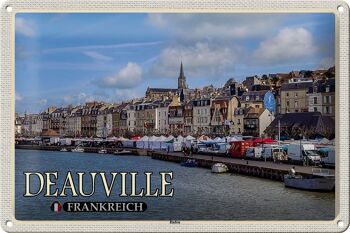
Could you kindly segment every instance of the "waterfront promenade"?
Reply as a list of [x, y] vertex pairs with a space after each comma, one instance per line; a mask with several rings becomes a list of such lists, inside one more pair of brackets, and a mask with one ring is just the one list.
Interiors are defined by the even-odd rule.
[[[229, 172], [252, 176], [269, 179], [271, 180], [282, 181], [285, 174], [288, 174], [289, 170], [294, 166], [297, 173], [306, 176], [312, 176], [312, 171], [315, 167], [307, 166], [309, 167], [280, 163], [274, 163], [271, 161], [263, 161], [239, 159], [235, 158], [214, 156], [206, 155], [194, 154], [190, 156], [186, 156], [181, 152], [176, 152], [156, 151], [132, 148], [125, 148], [131, 151], [136, 155], [150, 156], [154, 159], [162, 160], [172, 162], [180, 163], [190, 158], [196, 160], [199, 167], [209, 168], [216, 163], [223, 163], [227, 165], [229, 169]], [[55, 151], [59, 151], [61, 147], [55, 146], [20, 145], [16, 145], [17, 149], [46, 150]], [[84, 147], [85, 152], [97, 153], [100, 148], [96, 147]], [[108, 153], [112, 153], [116, 149], [106, 148]], [[330, 173], [334, 173], [334, 169], [328, 169]]]

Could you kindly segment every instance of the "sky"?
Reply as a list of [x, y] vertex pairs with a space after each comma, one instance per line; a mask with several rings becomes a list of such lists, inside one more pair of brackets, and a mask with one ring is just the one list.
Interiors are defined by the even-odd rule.
[[82, 104], [88, 101], [118, 102], [129, 99], [144, 96], [147, 87], [177, 88], [177, 79], [182, 60], [189, 88], [199, 88], [212, 84], [220, 88], [230, 77], [240, 81], [249, 76], [281, 72], [285, 73], [295, 70], [312, 70], [334, 66], [335, 46], [335, 19], [333, 14], [323, 13], [265, 14], [239, 13], [211, 14], [157, 13], [148, 14], [142, 13], [104, 13], [20, 13], [16, 14], [15, 57], [16, 113], [37, 113], [50, 106], [61, 106]]

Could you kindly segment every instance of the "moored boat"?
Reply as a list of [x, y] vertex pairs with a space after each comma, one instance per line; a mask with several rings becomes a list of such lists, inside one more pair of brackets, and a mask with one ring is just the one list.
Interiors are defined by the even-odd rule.
[[215, 173], [224, 173], [228, 171], [228, 167], [225, 164], [221, 163], [217, 163], [213, 165], [211, 169], [212, 172]]
[[71, 152], [76, 152], [80, 153], [84, 152], [84, 148], [80, 147], [82, 146], [77, 146], [77, 147], [71, 150]]
[[126, 150], [120, 150], [118, 151], [114, 151], [113, 154], [118, 155], [131, 155], [134, 153], [132, 151]]
[[329, 173], [329, 170], [321, 169], [313, 169], [313, 171], [312, 176], [308, 176], [294, 175], [289, 174], [284, 176], [284, 182], [286, 187], [294, 188], [313, 191], [330, 191], [334, 190], [335, 186], [335, 175]]
[[65, 148], [63, 148], [59, 150], [61, 151], [59, 152], [65, 152], [69, 151]]
[[199, 164], [193, 159], [188, 159], [185, 161], [181, 162], [181, 166], [190, 167], [195, 167]]
[[97, 152], [100, 154], [107, 154], [107, 150], [105, 149], [101, 149]]

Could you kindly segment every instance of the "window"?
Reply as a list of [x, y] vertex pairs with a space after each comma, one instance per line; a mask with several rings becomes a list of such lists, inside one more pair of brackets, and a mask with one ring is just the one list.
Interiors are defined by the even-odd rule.
[[314, 112], [317, 112], [318, 111], [317, 107], [314, 107]]
[[325, 96], [324, 98], [324, 102], [328, 104], [330, 103], [330, 96]]
[[260, 106], [259, 105], [255, 105], [255, 108], [260, 108]]
[[241, 129], [239, 127], [238, 129], [238, 133], [241, 133]]
[[286, 96], [287, 97], [289, 97], [289, 93], [287, 91]]
[[286, 104], [288, 108], [289, 106], [289, 101], [286, 101]]
[[246, 101], [249, 101], [249, 96], [246, 96]]
[[326, 106], [325, 109], [325, 113], [328, 114], [330, 113], [330, 110], [328, 106]]
[[296, 102], [294, 104], [296, 109], [298, 106], [298, 101], [294, 101]]
[[313, 97], [313, 104], [317, 104], [317, 97]]
[[200, 109], [197, 110], [198, 114], [200, 114]]
[[259, 100], [259, 96], [257, 95], [255, 98], [256, 102], [257, 101]]
[[326, 92], [329, 92], [329, 88], [330, 89], [328, 85], [326, 88]]
[[238, 123], [236, 123], [240, 125], [241, 123], [241, 119], [238, 119]]

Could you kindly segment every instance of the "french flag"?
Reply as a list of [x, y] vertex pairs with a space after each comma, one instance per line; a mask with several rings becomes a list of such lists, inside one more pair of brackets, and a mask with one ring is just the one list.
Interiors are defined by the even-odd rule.
[[61, 212], [62, 208], [62, 205], [58, 202], [57, 201], [55, 202], [51, 205], [51, 210], [57, 213]]

